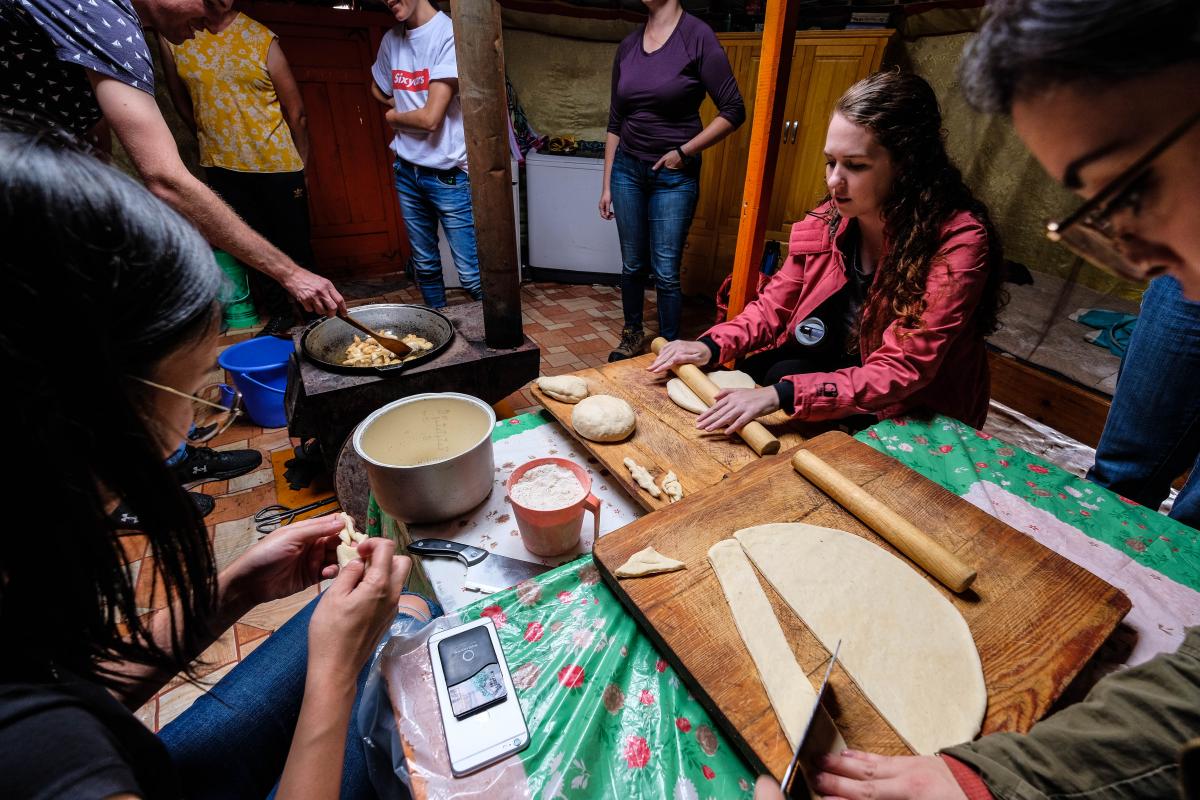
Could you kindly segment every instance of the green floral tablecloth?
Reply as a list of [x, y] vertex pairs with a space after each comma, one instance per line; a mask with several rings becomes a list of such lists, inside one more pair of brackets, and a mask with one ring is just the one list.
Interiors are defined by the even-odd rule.
[[[495, 621], [532, 736], [532, 745], [521, 754], [521, 794], [538, 797], [729, 798], [752, 796], [754, 775], [602, 581], [589, 555], [458, 610], [463, 621], [488, 615]], [[996, 438], [943, 416], [927, 421], [900, 419], [875, 424], [857, 437], [1103, 577], [1128, 593], [1135, 606], [1127, 621], [1137, 635], [1130, 662], [1140, 661], [1179, 643], [1185, 625], [1200, 624], [1200, 561], [1196, 531], [1099, 488]], [[546, 424], [543, 418], [530, 413], [497, 428], [500, 439]]]

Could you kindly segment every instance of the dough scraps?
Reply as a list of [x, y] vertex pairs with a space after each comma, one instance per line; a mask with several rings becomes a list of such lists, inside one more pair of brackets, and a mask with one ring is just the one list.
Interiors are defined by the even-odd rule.
[[[675, 404], [688, 411], [698, 414], [703, 413], [708, 407], [687, 385], [684, 381], [678, 378], [673, 378], [667, 382], [667, 395]], [[706, 374], [721, 389], [744, 389], [755, 388], [756, 384], [752, 377], [745, 373], [737, 370], [729, 371], [722, 370]]]
[[970, 741], [980, 730], [987, 706], [987, 693], [978, 652], [970, 630], [959, 611], [934, 586], [907, 563], [861, 537], [838, 530], [798, 523], [761, 525], [736, 532], [735, 536], [755, 566], [829, 651], [842, 639], [840, 662], [875, 707], [915, 752], [927, 755], [954, 744]]
[[682, 562], [659, 553], [654, 547], [650, 546], [634, 554], [623, 564], [616, 569], [615, 575], [622, 578], [639, 577], [685, 569], [686, 565]]
[[[724, 539], [709, 549], [708, 558], [728, 603], [737, 629], [753, 660], [764, 688], [792, 750], [796, 747], [808, 724], [816, 697], [816, 688], [800, 667], [768, 600], [741, 545], [735, 539]], [[824, 708], [820, 706], [805, 744], [804, 754], [809, 755], [842, 752], [846, 747], [845, 741]], [[823, 676], [823, 665], [816, 675]]]
[[683, 488], [678, 478], [673, 471], [669, 471], [662, 480], [662, 490], [668, 497], [671, 503], [677, 502], [683, 498]]
[[632, 407], [624, 400], [611, 395], [600, 394], [587, 397], [580, 401], [572, 411], [572, 426], [579, 435], [596, 442], [615, 442], [626, 438], [634, 431], [636, 424], [636, 415]]
[[625, 457], [623, 460], [624, 465], [628, 468], [635, 482], [646, 491], [654, 498], [659, 498], [662, 494], [648, 470], [629, 457]]
[[589, 395], [588, 383], [581, 378], [571, 375], [562, 375], [560, 376], [542, 376], [537, 379], [538, 389], [553, 399], [572, 404], [578, 403]]

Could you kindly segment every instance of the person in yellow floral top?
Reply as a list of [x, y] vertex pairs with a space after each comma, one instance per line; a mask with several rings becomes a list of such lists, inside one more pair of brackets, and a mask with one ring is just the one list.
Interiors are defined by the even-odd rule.
[[[311, 269], [313, 259], [304, 169], [310, 146], [301, 94], [276, 36], [269, 28], [231, 8], [216, 26], [177, 46], [160, 38], [160, 49], [168, 88], [180, 115], [198, 137], [201, 165], [205, 168], [210, 186], [257, 231], [300, 264]], [[251, 287], [261, 312], [272, 317], [263, 333], [284, 334], [296, 321], [288, 296], [278, 284], [260, 273], [250, 272]]]

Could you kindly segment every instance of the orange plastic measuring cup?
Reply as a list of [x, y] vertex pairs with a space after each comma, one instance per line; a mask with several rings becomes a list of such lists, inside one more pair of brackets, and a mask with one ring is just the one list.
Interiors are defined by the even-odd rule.
[[[576, 547], [580, 539], [584, 510], [591, 510], [594, 519], [595, 537], [599, 537], [600, 521], [600, 501], [591, 491], [591, 478], [584, 469], [568, 459], [556, 458], [543, 458], [530, 461], [516, 468], [509, 477], [506, 487], [524, 546], [533, 554], [546, 557], [563, 555]], [[551, 463], [569, 470], [576, 476], [584, 490], [585, 496], [571, 505], [556, 509], [544, 510], [527, 508], [512, 499], [512, 488], [529, 469]]]

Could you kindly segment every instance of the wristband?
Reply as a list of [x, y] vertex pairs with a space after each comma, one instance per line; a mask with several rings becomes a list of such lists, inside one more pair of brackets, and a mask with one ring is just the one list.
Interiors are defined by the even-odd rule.
[[682, 162], [686, 163], [689, 161], [689, 157], [683, 151], [681, 146], [677, 146], [673, 149], [679, 154]]

